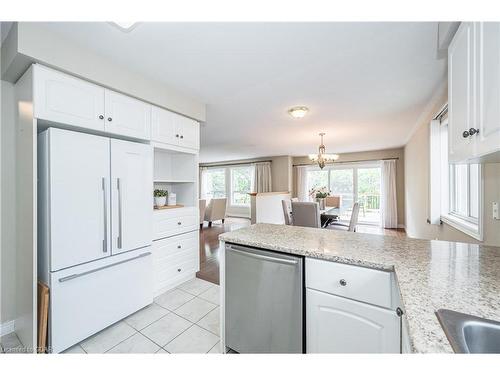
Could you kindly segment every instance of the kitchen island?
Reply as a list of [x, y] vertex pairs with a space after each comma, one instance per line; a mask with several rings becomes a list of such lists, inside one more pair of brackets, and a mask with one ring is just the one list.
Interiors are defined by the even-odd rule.
[[[266, 224], [257, 224], [249, 227], [222, 234], [219, 238], [223, 244], [230, 243], [312, 258], [384, 271], [394, 272], [408, 331], [407, 333], [410, 350], [416, 353], [451, 353], [452, 349], [435, 315], [436, 309], [448, 309], [500, 321], [500, 248], [471, 244], [403, 238], [280, 225]], [[222, 297], [224, 304], [224, 250], [221, 256], [221, 275]], [[222, 308], [221, 337], [224, 337], [224, 310]]]

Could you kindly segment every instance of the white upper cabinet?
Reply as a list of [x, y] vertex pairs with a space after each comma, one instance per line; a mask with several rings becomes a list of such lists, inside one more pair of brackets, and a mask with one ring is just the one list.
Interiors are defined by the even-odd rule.
[[106, 89], [105, 92], [105, 131], [111, 133], [117, 134], [130, 137], [149, 140], [151, 137], [151, 105], [125, 95]]
[[462, 22], [448, 50], [448, 56], [449, 134], [449, 161], [454, 163], [472, 161], [493, 159], [500, 154], [500, 22]]
[[158, 107], [152, 106], [152, 133], [151, 140], [157, 142], [195, 150], [199, 150], [200, 143], [199, 124], [198, 122]]
[[468, 136], [468, 131], [474, 125], [473, 84], [472, 80], [474, 71], [473, 40], [474, 24], [469, 22], [463, 22], [460, 26], [448, 50], [448, 61], [449, 67], [448, 71], [449, 97], [449, 158], [450, 162], [457, 162], [465, 159], [474, 152], [473, 137]]
[[104, 88], [45, 67], [39, 65], [35, 65], [34, 72], [34, 113], [36, 118], [94, 130], [104, 131]]
[[160, 142], [165, 144], [178, 145], [178, 137], [176, 137], [176, 114], [158, 107], [152, 106], [152, 133], [151, 137], [152, 141]]
[[477, 106], [478, 128], [479, 132], [476, 137], [476, 152], [479, 157], [500, 149], [500, 22], [485, 22], [483, 23], [478, 23], [476, 37], [477, 64], [478, 68], [476, 77], [477, 83]]
[[111, 139], [111, 180], [112, 186], [111, 191], [112, 209], [112, 255], [150, 245], [152, 241], [153, 213], [151, 196], [153, 189], [153, 170], [152, 147], [148, 145], [119, 140]]

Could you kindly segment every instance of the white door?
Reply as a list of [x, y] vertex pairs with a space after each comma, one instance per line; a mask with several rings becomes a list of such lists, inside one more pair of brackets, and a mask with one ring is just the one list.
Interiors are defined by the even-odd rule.
[[49, 191], [49, 208], [48, 216], [50, 235], [50, 270], [54, 271], [109, 256], [111, 251], [109, 243], [110, 213], [110, 171], [109, 167], [110, 143], [108, 138], [52, 128], [48, 130], [49, 136], [49, 173], [50, 178]]
[[477, 154], [482, 155], [487, 154], [500, 148], [500, 22], [482, 22], [477, 24], [477, 42], [478, 66], [476, 78], [478, 83], [478, 122], [479, 133], [475, 135], [477, 144]]
[[112, 250], [113, 254], [119, 253], [150, 245], [152, 241], [152, 226], [153, 204], [152, 199], [153, 187], [152, 164], [152, 149], [150, 145], [111, 139], [111, 169], [112, 191]]
[[474, 155], [474, 136], [464, 136], [464, 132], [475, 126], [473, 100], [473, 77], [474, 67], [473, 50], [474, 24], [469, 22], [463, 22], [460, 26], [448, 50], [448, 60], [449, 68], [448, 72], [449, 118], [449, 162], [459, 162]]
[[85, 81], [53, 70], [36, 64], [34, 79], [34, 109], [35, 117], [39, 119], [85, 128], [104, 131], [104, 89], [98, 86]]
[[152, 141], [154, 141], [174, 145], [178, 145], [179, 141], [179, 137], [176, 131], [176, 119], [177, 115], [164, 109], [152, 106], [152, 133], [151, 137]]
[[176, 133], [179, 137], [179, 146], [194, 149], [199, 149], [200, 142], [199, 127], [199, 123], [193, 120], [180, 116], [178, 116], [177, 125], [177, 129]]
[[306, 339], [307, 353], [400, 353], [400, 319], [394, 311], [321, 292], [307, 288], [306, 295]]
[[151, 105], [125, 95], [114, 92], [110, 90], [105, 90], [105, 129], [107, 132], [135, 138], [150, 140], [151, 134]]

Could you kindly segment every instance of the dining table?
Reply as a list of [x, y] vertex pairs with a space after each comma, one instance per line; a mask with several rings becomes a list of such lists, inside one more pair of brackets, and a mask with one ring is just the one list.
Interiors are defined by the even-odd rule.
[[328, 227], [332, 222], [339, 221], [341, 213], [341, 209], [338, 207], [327, 207], [323, 210], [320, 210], [321, 227], [324, 228]]

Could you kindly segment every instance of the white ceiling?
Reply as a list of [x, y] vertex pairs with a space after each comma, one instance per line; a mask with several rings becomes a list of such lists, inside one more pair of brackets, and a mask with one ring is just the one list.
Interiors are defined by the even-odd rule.
[[[121, 64], [201, 100], [207, 104], [207, 123], [202, 127], [200, 159], [205, 162], [278, 155], [303, 155], [315, 152], [319, 141], [318, 133], [324, 130], [327, 152], [341, 153], [398, 147], [403, 145], [436, 89], [444, 82], [446, 74], [446, 59], [437, 60], [437, 23], [141, 23], [129, 33], [124, 33], [107, 23], [50, 23], [48, 27]], [[300, 120], [291, 119], [286, 110], [295, 105], [307, 105], [310, 109], [309, 115]]]

